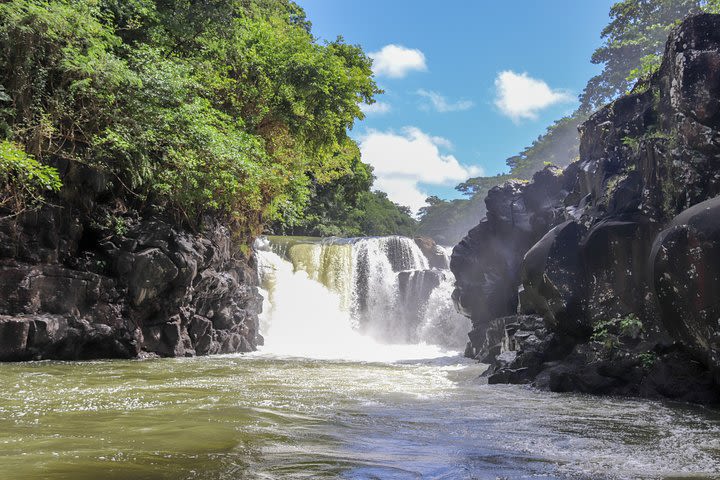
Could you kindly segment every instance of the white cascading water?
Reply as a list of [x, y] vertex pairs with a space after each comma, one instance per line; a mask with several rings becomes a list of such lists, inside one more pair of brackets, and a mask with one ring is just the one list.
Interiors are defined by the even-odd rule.
[[451, 299], [454, 288], [455, 279], [453, 274], [447, 269], [437, 287], [433, 289], [427, 301], [422, 308], [422, 321], [419, 331], [419, 338], [424, 339], [432, 338], [438, 345], [451, 346], [464, 345], [468, 338], [469, 320], [457, 311]]
[[398, 272], [424, 270], [428, 270], [428, 261], [413, 240], [403, 237], [377, 237], [359, 239], [352, 244], [353, 260], [352, 276], [354, 288], [352, 313], [362, 331], [381, 341], [396, 342], [407, 342], [406, 329], [404, 318], [404, 306], [400, 300]]
[[[427, 260], [413, 240], [402, 237], [381, 237], [350, 239], [314, 239], [287, 237], [275, 237], [256, 242], [259, 273], [265, 299], [261, 321], [261, 332], [266, 339], [262, 351], [279, 355], [317, 358], [374, 361], [432, 358], [454, 354], [462, 349], [467, 338], [469, 321], [455, 312], [450, 297], [453, 279], [449, 271], [429, 270]], [[441, 279], [431, 290], [421, 287], [426, 277]]]

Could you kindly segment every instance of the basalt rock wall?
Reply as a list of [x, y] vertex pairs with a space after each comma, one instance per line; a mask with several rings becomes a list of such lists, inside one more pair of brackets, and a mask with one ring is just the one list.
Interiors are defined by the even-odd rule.
[[90, 166], [70, 161], [56, 161], [64, 185], [60, 194], [41, 209], [0, 221], [0, 360], [119, 358], [130, 358], [150, 354], [165, 356], [185, 356], [252, 351], [261, 339], [258, 334], [258, 315], [263, 304], [256, 285], [257, 277], [253, 257], [242, 255], [228, 228], [208, 217], [199, 231], [192, 231], [169, 218], [153, 207], [133, 211], [121, 202], [110, 176]]
[[454, 250], [450, 264], [457, 280], [454, 296], [458, 310], [470, 317], [473, 324], [467, 354], [492, 364], [488, 374], [491, 382], [530, 383], [555, 390], [666, 397], [710, 403], [719, 401], [720, 365], [720, 134], [720, 15], [703, 14], [689, 17], [669, 36], [661, 69], [631, 93], [602, 108], [581, 126], [580, 159], [562, 171], [548, 167], [526, 184], [511, 182], [490, 191], [486, 200], [488, 215]]

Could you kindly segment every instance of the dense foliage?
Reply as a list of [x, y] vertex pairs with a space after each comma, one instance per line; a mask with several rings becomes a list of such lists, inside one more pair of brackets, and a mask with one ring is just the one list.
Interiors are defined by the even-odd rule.
[[720, 0], [621, 0], [610, 8], [610, 23], [600, 32], [604, 43], [592, 54], [591, 62], [604, 65], [602, 72], [589, 80], [580, 98], [580, 106], [574, 113], [555, 122], [546, 132], [518, 155], [507, 159], [508, 173], [490, 177], [471, 178], [455, 188], [469, 198], [446, 201], [433, 197], [428, 200], [428, 206], [422, 210], [418, 229], [421, 234], [430, 235], [442, 243], [451, 244], [460, 240], [470, 228], [476, 225], [485, 213], [484, 199], [491, 188], [513, 178], [526, 180], [548, 163], [564, 167], [578, 158], [579, 138], [577, 128], [595, 109], [629, 91], [637, 81], [651, 74], [658, 68], [669, 32], [689, 13], [701, 10], [720, 12]]
[[342, 236], [347, 237], [373, 235], [400, 235], [411, 236], [415, 234], [417, 223], [407, 207], [402, 207], [389, 200], [384, 192], [370, 190], [373, 182], [372, 167], [361, 162], [357, 151], [349, 173], [329, 183], [314, 185], [312, 199], [302, 218], [295, 222], [277, 223], [273, 226], [277, 233], [282, 234], [320, 236]]
[[0, 144], [0, 208], [10, 212], [8, 216], [14, 216], [36, 207], [44, 201], [44, 191], [59, 191], [61, 183], [57, 170], [41, 163], [27, 154], [22, 148], [4, 139]]
[[689, 14], [716, 2], [701, 0], [621, 0], [610, 8], [610, 22], [601, 33], [604, 43], [592, 54], [591, 63], [604, 65], [602, 72], [589, 80], [580, 98], [582, 110], [589, 112], [629, 91], [638, 80], [649, 75], [659, 67], [662, 55], [670, 30]]
[[[27, 154], [46, 164], [62, 159], [90, 164], [110, 172], [125, 201], [138, 208], [153, 204], [193, 226], [208, 212], [225, 216], [239, 232], [251, 236], [258, 233], [268, 221], [291, 225], [304, 221], [305, 209], [326, 186], [353, 178], [360, 158], [355, 144], [346, 133], [362, 115], [359, 104], [372, 102], [378, 90], [372, 78], [371, 61], [359, 47], [346, 44], [342, 38], [322, 45], [313, 38], [303, 10], [289, 0], [14, 0], [0, 4], [0, 139], [12, 141]], [[369, 173], [362, 192], [368, 196], [372, 178]]]

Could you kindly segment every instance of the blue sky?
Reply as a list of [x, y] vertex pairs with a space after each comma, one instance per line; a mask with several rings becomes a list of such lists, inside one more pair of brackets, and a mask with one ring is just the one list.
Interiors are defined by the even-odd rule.
[[506, 171], [505, 159], [517, 153], [545, 131], [547, 126], [577, 106], [577, 97], [588, 79], [599, 71], [599, 66], [590, 63], [590, 55], [601, 43], [600, 32], [607, 23], [612, 0], [520, 0], [505, 2], [448, 0], [444, 2], [421, 0], [297, 0], [311, 20], [315, 37], [330, 40], [341, 34], [348, 43], [358, 44], [375, 59], [376, 82], [385, 90], [364, 121], [358, 123], [351, 134], [360, 142], [363, 160], [375, 166], [376, 187], [387, 192], [392, 200], [418, 209], [425, 195], [453, 198], [459, 196], [453, 187], [468, 177], [480, 174], [492, 175]]

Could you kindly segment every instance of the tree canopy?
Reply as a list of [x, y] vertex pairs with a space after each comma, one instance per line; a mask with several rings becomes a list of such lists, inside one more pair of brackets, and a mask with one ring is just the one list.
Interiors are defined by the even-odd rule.
[[[0, 4], [0, 140], [9, 141], [29, 157], [46, 164], [60, 158], [86, 163], [108, 171], [129, 202], [139, 208], [150, 203], [190, 224], [196, 224], [206, 212], [221, 215], [248, 237], [258, 233], [268, 221], [289, 226], [303, 221], [308, 204], [322, 203], [326, 186], [352, 183], [360, 170], [359, 151], [347, 132], [363, 115], [359, 105], [371, 102], [379, 91], [372, 76], [371, 61], [360, 47], [348, 44], [341, 38], [322, 44], [311, 35], [311, 25], [300, 6], [288, 0], [14, 0]], [[365, 167], [364, 180], [355, 186], [369, 195], [373, 176]]]
[[621, 0], [613, 5], [610, 10], [610, 23], [600, 32], [604, 43], [592, 54], [591, 63], [604, 65], [602, 72], [589, 80], [580, 98], [582, 111], [590, 112], [630, 90], [637, 80], [651, 74], [659, 67], [661, 58], [670, 30], [678, 24], [687, 14], [698, 11], [707, 6], [709, 2], [702, 0]]

